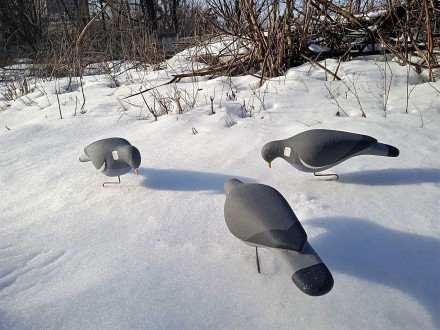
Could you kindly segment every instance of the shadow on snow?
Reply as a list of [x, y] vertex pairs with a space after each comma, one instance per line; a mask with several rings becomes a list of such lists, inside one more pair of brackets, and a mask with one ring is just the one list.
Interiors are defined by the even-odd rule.
[[428, 183], [440, 183], [440, 169], [434, 168], [410, 168], [406, 169], [402, 168], [389, 168], [391, 169], [373, 170], [362, 171], [346, 173], [341, 173], [338, 182], [365, 185], [379, 186], [398, 185], [406, 185]]
[[248, 178], [233, 175], [229, 175], [205, 172], [192, 171], [188, 170], [164, 169], [141, 168], [139, 174], [143, 176], [142, 185], [148, 188], [160, 190], [185, 191], [212, 191], [216, 193], [222, 193], [223, 195], [224, 190], [223, 186], [226, 181], [231, 178], [236, 178], [248, 182], [255, 182], [255, 180]]
[[440, 328], [440, 315], [437, 310], [440, 305], [440, 287], [439, 283], [440, 275], [440, 240], [432, 237], [390, 229], [362, 219], [340, 218], [320, 218], [307, 221], [304, 225], [323, 228], [328, 231], [312, 240], [312, 244], [321, 255], [331, 271], [342, 273], [397, 289], [417, 299], [431, 315], [434, 324]]

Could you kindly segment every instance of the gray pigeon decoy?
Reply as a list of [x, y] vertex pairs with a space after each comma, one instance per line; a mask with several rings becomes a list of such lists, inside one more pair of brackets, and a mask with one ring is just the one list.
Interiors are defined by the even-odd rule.
[[307, 241], [307, 235], [285, 198], [276, 190], [269, 186], [261, 184], [246, 184], [237, 179], [230, 179], [223, 184], [226, 197], [224, 208], [224, 213], [226, 224], [231, 233], [248, 245], [256, 247], [257, 265], [259, 271], [258, 252], [258, 247], [264, 247], [272, 251], [281, 264], [288, 270], [292, 280], [297, 287], [306, 294], [313, 296], [318, 296], [326, 294], [332, 289], [334, 281], [330, 271]]
[[104, 182], [103, 187], [107, 184], [116, 184], [120, 183], [120, 176], [129, 172], [133, 168], [138, 176], [138, 169], [141, 163], [141, 156], [139, 150], [133, 146], [126, 140], [122, 138], [108, 138], [93, 142], [84, 148], [84, 153], [78, 158], [82, 162], [91, 161], [95, 167], [105, 175], [111, 177], [118, 176], [118, 182]]
[[[313, 172], [317, 176], [327, 176], [324, 174], [316, 174], [316, 173], [330, 168], [352, 157], [362, 155], [374, 155], [390, 157], [398, 157], [399, 151], [396, 147], [378, 142], [375, 138], [369, 136], [353, 133], [341, 131], [322, 129], [314, 129], [303, 132], [284, 140], [273, 141], [264, 145], [261, 151], [263, 159], [268, 162], [269, 167], [271, 167], [271, 163], [275, 158], [280, 157], [284, 159], [296, 168], [302, 171], [309, 172]], [[335, 174], [329, 174], [334, 176], [339, 177]]]

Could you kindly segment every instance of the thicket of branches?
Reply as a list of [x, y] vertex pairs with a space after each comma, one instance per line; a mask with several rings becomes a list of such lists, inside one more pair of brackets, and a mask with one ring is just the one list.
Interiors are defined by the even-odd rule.
[[153, 63], [163, 60], [166, 55], [159, 42], [169, 37], [194, 35], [197, 30], [196, 6], [188, 0], [31, 0], [10, 0], [0, 2], [0, 54], [2, 65], [16, 58], [27, 57], [48, 66], [43, 67], [46, 74], [55, 76], [64, 75], [69, 71], [78, 72], [76, 57], [79, 53], [83, 64], [116, 59], [121, 60], [128, 59], [145, 63]]
[[324, 0], [304, 0], [299, 2], [292, 0], [208, 0], [209, 10], [213, 18], [210, 22], [223, 34], [235, 39], [236, 43], [247, 50], [244, 55], [238, 55], [222, 64], [231, 73], [243, 72], [254, 66], [261, 74], [262, 78], [282, 75], [290, 67], [309, 61], [314, 62], [331, 57], [343, 60], [366, 54], [378, 54], [386, 52], [394, 54], [402, 63], [410, 63], [418, 70], [427, 69], [432, 79], [432, 70], [438, 67], [440, 1], [428, 0], [385, 1], [371, 0], [334, 1]]
[[[196, 37], [210, 41], [214, 35], [224, 37], [238, 50], [234, 54], [206, 56], [202, 59], [210, 65], [212, 72], [232, 75], [258, 71], [262, 78], [282, 75], [288, 68], [310, 61], [315, 62], [330, 57], [335, 57], [343, 60], [365, 54], [390, 52], [403, 63], [409, 63], [419, 70], [427, 69], [433, 80], [433, 70], [438, 67], [440, 0], [350, 0], [344, 1], [314, 0], [209, 0], [202, 4], [187, 0], [9, 0], [0, 3], [0, 44], [5, 62], [21, 56], [27, 56], [42, 64], [40, 74], [48, 76], [79, 75], [87, 63], [111, 60], [130, 60], [142, 63], [156, 63], [162, 61], [173, 49], [170, 44], [163, 48], [160, 43], [165, 36]], [[329, 72], [337, 79], [337, 74]]]

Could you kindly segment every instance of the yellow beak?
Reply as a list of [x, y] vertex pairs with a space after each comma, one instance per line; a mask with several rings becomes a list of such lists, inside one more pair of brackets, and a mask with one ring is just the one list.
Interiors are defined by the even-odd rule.
[[138, 169], [135, 169], [135, 174], [138, 175], [139, 173]]
[[271, 168], [271, 162], [268, 162], [268, 167]]

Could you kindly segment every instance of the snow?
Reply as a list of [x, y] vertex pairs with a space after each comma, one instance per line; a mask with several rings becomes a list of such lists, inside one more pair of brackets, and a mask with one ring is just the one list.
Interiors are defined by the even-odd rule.
[[331, 48], [317, 44], [311, 43], [308, 48], [314, 52], [327, 52], [332, 50]]
[[[28, 96], [8, 103], [0, 98], [0, 185], [0, 329], [329, 329], [377, 328], [386, 329], [440, 329], [438, 309], [440, 305], [440, 225], [438, 221], [440, 192], [439, 83], [425, 83], [412, 71], [409, 77], [410, 95], [406, 114], [407, 69], [392, 60], [370, 57], [342, 63], [338, 73], [344, 82], [331, 80], [321, 68], [305, 65], [289, 70], [285, 76], [271, 79], [260, 88], [255, 76], [183, 79], [176, 84], [160, 86], [156, 91], [164, 97], [174, 97], [176, 91], [196, 104], [184, 103], [186, 112], [161, 115], [156, 123], [148, 112], [141, 96], [121, 99], [146, 88], [161, 85], [192, 66], [185, 51], [169, 61], [166, 69], [158, 71], [128, 70], [118, 74], [119, 87], [106, 75], [84, 76], [85, 113], [80, 113], [82, 94], [79, 84], [69, 90], [67, 79], [43, 82]], [[237, 239], [227, 230], [223, 214], [223, 183], [232, 176], [246, 182], [264, 183], [277, 189], [288, 201], [307, 232], [309, 241], [334, 275], [334, 289], [322, 297], [308, 297], [296, 287], [268, 250], [260, 249], [261, 274], [257, 274], [254, 250]], [[400, 149], [399, 158], [363, 156], [346, 161], [327, 171], [340, 174], [339, 181], [322, 181], [311, 174], [297, 171], [282, 159], [275, 159], [270, 170], [259, 153], [267, 141], [286, 138], [311, 128], [327, 128], [367, 134]], [[115, 136], [124, 137], [141, 150], [142, 162], [138, 178], [132, 173], [121, 176], [121, 185], [102, 188], [107, 179], [89, 163], [80, 163], [78, 158], [86, 145], [98, 139]], [[339, 63], [328, 59], [324, 64], [333, 72]], [[358, 101], [350, 89], [356, 92], [367, 118], [362, 118]], [[145, 100], [152, 106], [153, 92], [145, 92]], [[335, 98], [347, 115], [335, 116], [338, 109]], [[60, 100], [63, 119], [59, 115], [56, 91]], [[390, 91], [384, 112], [384, 91]], [[388, 71], [386, 81], [383, 72], [385, 67]], [[212, 115], [210, 97], [214, 98]]]

